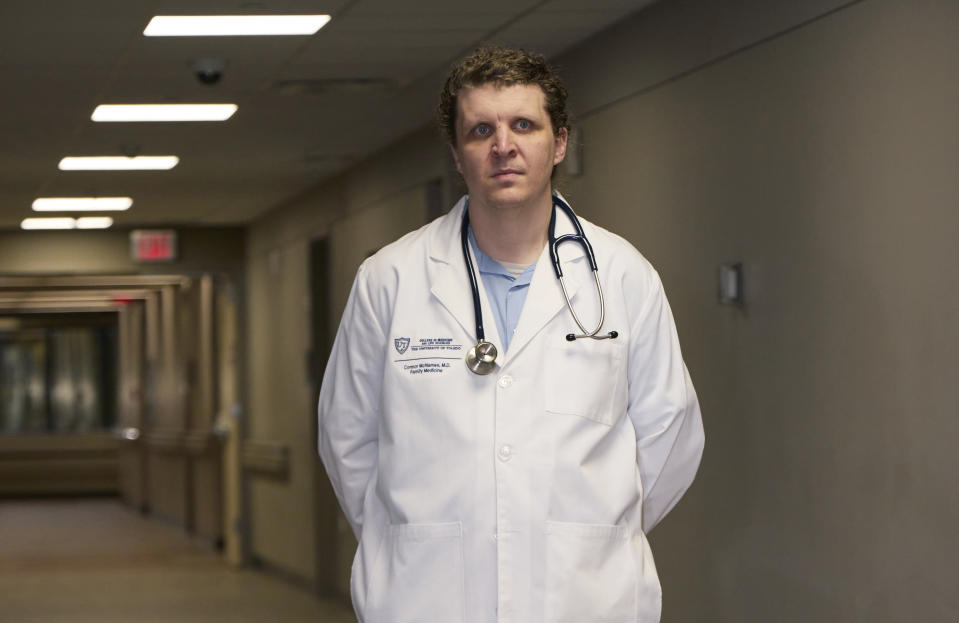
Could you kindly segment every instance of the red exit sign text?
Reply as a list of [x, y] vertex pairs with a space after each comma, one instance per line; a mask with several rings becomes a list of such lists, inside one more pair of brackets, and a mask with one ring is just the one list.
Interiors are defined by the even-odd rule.
[[137, 262], [169, 262], [177, 259], [177, 235], [175, 230], [135, 230], [130, 233], [131, 255], [133, 260]]

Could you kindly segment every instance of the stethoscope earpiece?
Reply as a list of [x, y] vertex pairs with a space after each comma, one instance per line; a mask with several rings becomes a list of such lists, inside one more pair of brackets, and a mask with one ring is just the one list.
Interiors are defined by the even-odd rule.
[[618, 337], [618, 331], [613, 330], [604, 335], [585, 335], [587, 334], [580, 335], [572, 334], [574, 333], [567, 334], [565, 339], [570, 342], [583, 338], [588, 338], [600, 340], [605, 339], [614, 339]]

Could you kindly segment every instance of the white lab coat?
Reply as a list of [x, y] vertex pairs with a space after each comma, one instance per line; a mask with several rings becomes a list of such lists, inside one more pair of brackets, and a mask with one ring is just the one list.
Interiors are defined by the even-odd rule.
[[[617, 330], [618, 339], [567, 341], [563, 336], [576, 330], [545, 249], [539, 260], [508, 352], [500, 352], [495, 371], [486, 377], [471, 373], [462, 359], [475, 341], [475, 320], [466, 266], [461, 252], [460, 229], [464, 199], [448, 214], [380, 250], [359, 268], [326, 371], [319, 402], [319, 450], [340, 502], [359, 540], [351, 581], [354, 606], [362, 623], [652, 623], [660, 620], [661, 591], [645, 533], [672, 508], [693, 480], [703, 449], [703, 432], [698, 402], [681, 354], [672, 317], [657, 273], [627, 241], [581, 219], [595, 252], [606, 301], [605, 331]], [[598, 316], [597, 294], [584, 253], [576, 243], [566, 243], [560, 252], [570, 296], [585, 326], [593, 327]], [[487, 340], [502, 344], [479, 276]], [[573, 230], [561, 211], [557, 216], [557, 236]]]

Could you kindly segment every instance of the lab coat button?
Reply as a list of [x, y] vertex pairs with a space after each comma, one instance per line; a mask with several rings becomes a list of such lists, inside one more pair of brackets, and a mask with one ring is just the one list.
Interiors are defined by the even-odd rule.
[[510, 445], [504, 445], [499, 448], [498, 453], [500, 460], [504, 462], [509, 461], [512, 455], [512, 449]]
[[510, 387], [513, 383], [513, 378], [509, 375], [505, 375], [500, 377], [498, 381], [498, 385], [502, 388], [506, 388]]

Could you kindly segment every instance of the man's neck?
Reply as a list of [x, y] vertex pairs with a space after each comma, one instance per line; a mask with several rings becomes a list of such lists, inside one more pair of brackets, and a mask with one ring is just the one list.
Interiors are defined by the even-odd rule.
[[534, 263], [539, 257], [547, 241], [549, 223], [552, 207], [552, 195], [546, 196], [532, 204], [512, 206], [486, 206], [471, 199], [469, 207], [470, 222], [477, 245], [489, 256], [495, 260], [527, 265]]

